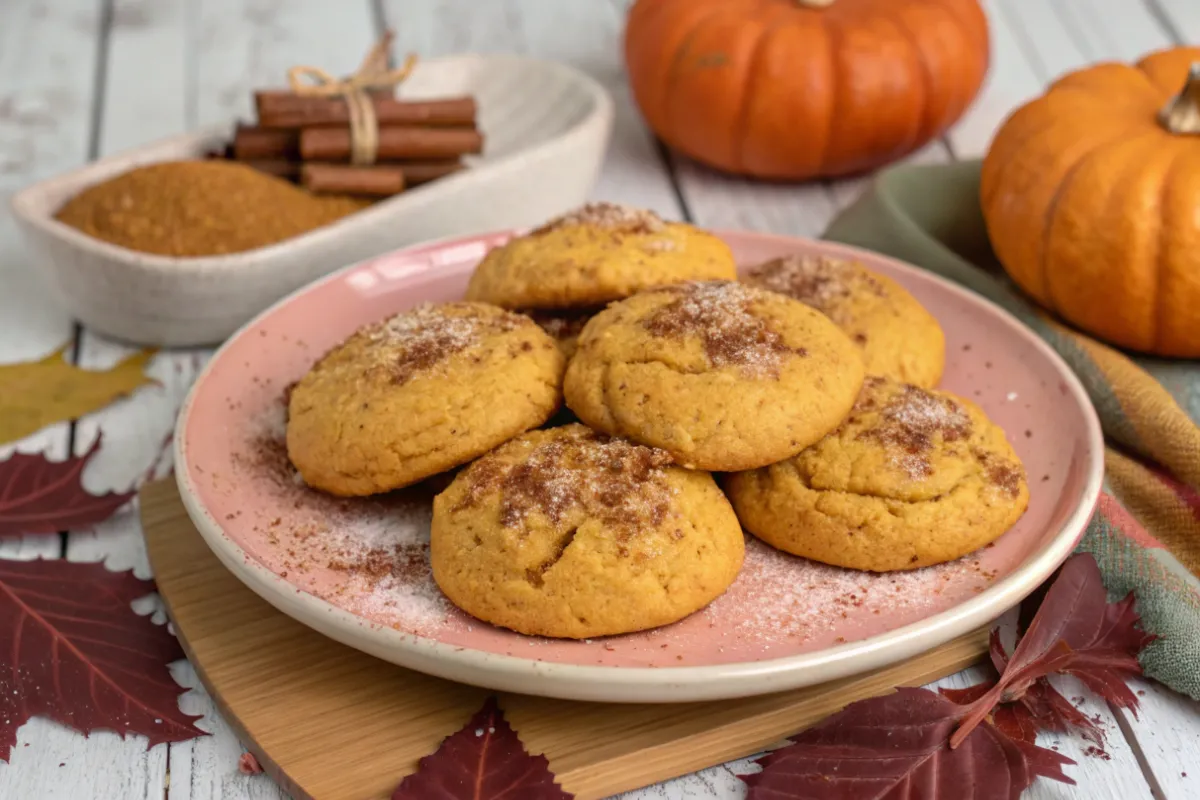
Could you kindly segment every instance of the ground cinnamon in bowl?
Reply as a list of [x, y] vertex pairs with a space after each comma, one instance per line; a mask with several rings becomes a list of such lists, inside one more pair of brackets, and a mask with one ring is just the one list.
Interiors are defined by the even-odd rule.
[[81, 191], [55, 214], [57, 220], [95, 238], [136, 251], [175, 257], [198, 257], [230, 254], [256, 249], [304, 234], [366, 207], [369, 200], [342, 196], [317, 196], [282, 179], [256, 171], [247, 165], [217, 160], [163, 162], [136, 168]]

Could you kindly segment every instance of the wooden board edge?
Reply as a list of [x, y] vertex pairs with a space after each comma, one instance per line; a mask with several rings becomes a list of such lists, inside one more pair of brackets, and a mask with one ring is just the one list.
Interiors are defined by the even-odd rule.
[[[212, 700], [225, 721], [233, 731], [242, 745], [253, 754], [263, 769], [292, 800], [316, 800], [296, 783], [268, 754], [250, 734], [235, 712], [226, 703], [214, 686], [201, 662], [196, 658], [182, 626], [177, 623], [170, 599], [160, 591], [159, 595], [167, 615], [171, 621], [174, 632], [201, 684]], [[148, 509], [166, 501], [177, 492], [174, 477], [146, 483], [138, 492], [139, 517], [144, 532], [148, 523], [147, 514]], [[159, 573], [160, 556], [150, 537], [144, 537], [148, 558], [153, 575]]]
[[[707, 729], [685, 739], [676, 739], [662, 747], [672, 749], [671, 770], [663, 770], [663, 761], [655, 758], [656, 748], [647, 748], [630, 755], [555, 774], [561, 785], [579, 800], [598, 800], [755, 754], [783, 743], [791, 736], [817, 723], [854, 702], [890, 693], [899, 686], [921, 686], [959, 672], [982, 661], [988, 650], [989, 625], [975, 630], [924, 654], [893, 666], [823, 685], [829, 688], [826, 696], [838, 698], [800, 708], [785, 703], [777, 712]], [[910, 671], [915, 661], [920, 667], [915, 674]], [[681, 759], [680, 751], [689, 755]]]

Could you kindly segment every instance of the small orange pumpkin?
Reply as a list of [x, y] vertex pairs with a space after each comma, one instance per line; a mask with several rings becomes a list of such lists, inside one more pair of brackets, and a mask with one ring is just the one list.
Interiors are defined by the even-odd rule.
[[1150, 55], [1135, 65], [1104, 63], [1064, 76], [1041, 97], [1018, 109], [1001, 126], [991, 144], [982, 168], [981, 203], [989, 235], [998, 259], [1015, 282], [1042, 305], [1083, 330], [1120, 347], [1165, 356], [1200, 358], [1200, 48], [1176, 48]]
[[914, 151], [942, 133], [962, 114], [980, 88], [988, 63], [989, 46], [986, 19], [977, 0], [638, 0], [629, 13], [625, 35], [625, 59], [633, 96], [650, 128], [672, 148], [720, 170], [763, 178], [797, 180], [845, 175], [873, 168]]

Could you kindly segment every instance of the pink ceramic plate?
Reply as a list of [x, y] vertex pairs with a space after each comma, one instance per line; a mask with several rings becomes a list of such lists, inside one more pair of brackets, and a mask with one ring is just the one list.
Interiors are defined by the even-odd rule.
[[994, 619], [1029, 593], [1063, 561], [1080, 537], [1100, 491], [1103, 447], [1099, 424], [1079, 382], [1055, 353], [1009, 315], [975, 295], [923, 271], [865, 251], [795, 238], [729, 231], [722, 234], [744, 265], [795, 251], [856, 258], [903, 283], [941, 322], [947, 334], [947, 364], [943, 387], [975, 400], [1005, 429], [1029, 471], [1031, 505], [1020, 523], [992, 546], [952, 564], [906, 573], [874, 575], [827, 567], [786, 555], [749, 539], [745, 568], [731, 589], [709, 607], [676, 624], [640, 634], [577, 642], [531, 638], [483, 624], [459, 612], [436, 590], [427, 564], [431, 485], [373, 500], [339, 501], [304, 488], [293, 476], [282, 445], [284, 392], [318, 357], [361, 325], [426, 301], [459, 299], [474, 265], [488, 248], [508, 239], [507, 233], [435, 243], [357, 264], [300, 291], [259, 316], [224, 345], [200, 376], [181, 412], [176, 439], [177, 480], [189, 514], [219, 559], [248, 586], [282, 611], [336, 640], [401, 665], [445, 678], [510, 691], [585, 700], [625, 702], [693, 701], [766, 693], [826, 681], [906, 659]]

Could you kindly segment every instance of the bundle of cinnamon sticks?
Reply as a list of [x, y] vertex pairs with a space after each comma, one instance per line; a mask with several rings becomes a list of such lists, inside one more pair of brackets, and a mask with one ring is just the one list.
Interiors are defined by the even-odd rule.
[[381, 90], [369, 92], [377, 127], [376, 163], [368, 165], [351, 165], [352, 150], [350, 108], [342, 97], [306, 96], [287, 91], [265, 90], [254, 93], [257, 125], [239, 124], [224, 155], [267, 173], [296, 182], [315, 192], [385, 197], [464, 169], [463, 156], [482, 152], [484, 139], [476, 124], [477, 105], [473, 97], [452, 97], [428, 100], [399, 100], [390, 92]]

